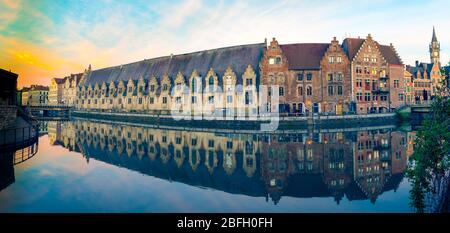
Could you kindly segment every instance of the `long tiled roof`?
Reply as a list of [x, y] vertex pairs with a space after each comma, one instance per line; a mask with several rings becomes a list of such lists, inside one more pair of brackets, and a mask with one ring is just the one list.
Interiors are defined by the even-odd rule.
[[255, 71], [259, 70], [259, 62], [265, 47], [263, 42], [258, 44], [253, 44], [236, 46], [196, 52], [192, 53], [155, 58], [118, 66], [95, 70], [90, 73], [86, 80], [85, 85], [92, 85], [98, 83], [132, 79], [137, 80], [141, 77], [148, 79], [154, 75], [159, 81], [165, 73], [173, 80], [179, 71], [185, 76], [190, 76], [195, 69], [204, 78], [211, 67], [213, 68], [217, 75], [222, 76], [229, 65], [232, 67], [238, 78], [238, 83], [242, 82], [241, 77], [248, 65], [251, 65]]
[[320, 62], [330, 44], [328, 43], [299, 43], [295, 44], [291, 44], [281, 45], [280, 46], [288, 61], [289, 69], [295, 70], [312, 69], [320, 69]]
[[389, 64], [402, 65], [403, 65], [403, 63], [395, 51], [392, 46], [383, 45], [379, 45], [380, 52]]

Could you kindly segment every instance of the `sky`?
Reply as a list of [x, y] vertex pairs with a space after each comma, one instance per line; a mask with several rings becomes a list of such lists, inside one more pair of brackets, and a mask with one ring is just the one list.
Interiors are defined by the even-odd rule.
[[266, 37], [269, 41], [274, 37], [282, 44], [291, 43], [330, 42], [335, 35], [340, 42], [346, 37], [365, 37], [370, 33], [373, 38], [382, 44], [393, 44], [405, 64], [414, 64], [415, 60], [429, 62], [428, 46], [431, 40], [433, 25], [436, 29], [437, 37], [441, 44], [441, 62], [447, 64], [450, 60], [450, 13], [450, 0], [408, 1], [382, 0], [377, 1], [351, 0], [320, 1], [304, 0], [273, 0], [269, 1], [255, 0], [198, 0], [174, 1], [132, 0], [126, 1], [112, 0], [0, 0], [0, 67], [19, 74], [19, 87], [35, 84], [49, 85], [51, 78], [60, 78], [73, 73], [81, 73], [91, 64], [93, 70], [137, 61], [150, 58], [242, 44], [261, 43]]

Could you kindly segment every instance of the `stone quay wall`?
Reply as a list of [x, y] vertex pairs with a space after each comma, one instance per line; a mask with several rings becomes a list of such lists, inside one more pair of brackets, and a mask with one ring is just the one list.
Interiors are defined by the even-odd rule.
[[16, 119], [17, 115], [17, 107], [12, 105], [4, 105], [0, 106], [0, 129], [6, 128], [12, 124], [13, 124]]

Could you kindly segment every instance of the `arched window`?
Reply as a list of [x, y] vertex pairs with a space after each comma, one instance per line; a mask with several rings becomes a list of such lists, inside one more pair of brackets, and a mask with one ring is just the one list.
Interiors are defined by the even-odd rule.
[[196, 92], [197, 86], [196, 82], [196, 78], [193, 78], [191, 82], [191, 91], [192, 93]]
[[214, 85], [214, 78], [215, 77], [211, 76], [210, 75], [208, 83], [210, 86]]
[[298, 95], [303, 95], [303, 86], [298, 86]]
[[311, 86], [307, 86], [307, 90], [306, 91], [308, 96], [311, 96], [312, 94], [312, 87]]

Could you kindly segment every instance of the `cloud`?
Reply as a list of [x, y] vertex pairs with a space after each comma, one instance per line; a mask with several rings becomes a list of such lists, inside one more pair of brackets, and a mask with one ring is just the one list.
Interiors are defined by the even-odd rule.
[[0, 11], [0, 32], [8, 25], [16, 19], [20, 9], [20, 3], [22, 3], [18, 0], [17, 1], [13, 0], [0, 0]]
[[[400, 1], [385, 0], [376, 2], [366, 1], [357, 3], [345, 0], [328, 2], [314, 1], [294, 1], [290, 0], [276, 1], [226, 1], [192, 0], [176, 2], [170, 1], [159, 1], [153, 2], [136, 0], [132, 2], [114, 1], [78, 1], [69, 6], [59, 6], [58, 11], [46, 12], [46, 7], [39, 8], [18, 4], [14, 1], [0, 0], [9, 9], [16, 9], [14, 15], [0, 14], [0, 17], [9, 18], [8, 24], [17, 19], [17, 12], [26, 10], [26, 15], [40, 22], [27, 30], [33, 34], [29, 38], [14, 34], [3, 37], [3, 41], [17, 41], [6, 45], [0, 45], [0, 58], [5, 59], [15, 58], [7, 63], [15, 69], [26, 73], [26, 82], [49, 80], [54, 76], [64, 76], [71, 73], [81, 72], [91, 63], [95, 69], [143, 60], [148, 58], [242, 44], [263, 42], [265, 38], [276, 37], [280, 43], [319, 42], [328, 42], [335, 36], [342, 41], [345, 36], [364, 37], [369, 33], [382, 44], [393, 43], [405, 63], [411, 64], [416, 60], [428, 61], [428, 44], [431, 38], [431, 28], [435, 24], [442, 49], [442, 62], [449, 61], [450, 31], [444, 29], [450, 24], [450, 18], [445, 10], [450, 8], [448, 1], [412, 2], [406, 5]], [[32, 51], [15, 57], [11, 51], [22, 51], [23, 48]], [[8, 53], [3, 53], [4, 48], [8, 48]]]

